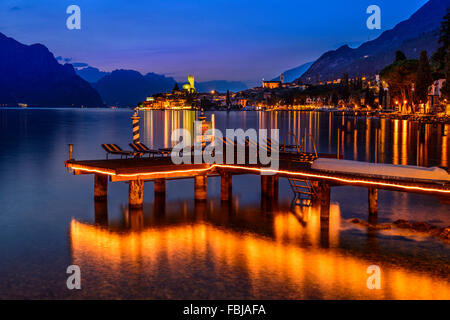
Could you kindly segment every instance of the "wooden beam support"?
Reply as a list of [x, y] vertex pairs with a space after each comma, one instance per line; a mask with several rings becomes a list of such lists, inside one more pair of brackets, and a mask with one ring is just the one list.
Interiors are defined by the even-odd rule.
[[128, 214], [129, 214], [129, 218], [128, 220], [129, 224], [129, 228], [134, 231], [142, 230], [144, 226], [143, 212], [143, 208], [142, 207], [140, 208], [130, 208]]
[[155, 197], [158, 193], [158, 195], [165, 195], [166, 191], [166, 180], [164, 179], [158, 179], [154, 180], [154, 187]]
[[134, 209], [138, 209], [143, 207], [143, 186], [144, 184], [142, 180], [131, 180], [129, 183], [129, 207]]
[[195, 201], [200, 201], [202, 202], [207, 200], [207, 176], [205, 175], [197, 175], [199, 176], [195, 176], [194, 180], [195, 180], [194, 190], [195, 196]]
[[231, 201], [232, 199], [232, 175], [229, 173], [224, 173], [221, 173], [221, 201]]
[[107, 201], [94, 201], [95, 222], [96, 225], [104, 226], [108, 226], [108, 205]]
[[158, 180], [154, 180], [154, 213], [161, 216], [165, 214], [166, 194], [166, 180], [164, 179], [156, 179]]
[[96, 174], [94, 176], [94, 200], [97, 201], [107, 201], [108, 181], [108, 175]]
[[266, 175], [261, 175], [261, 198], [263, 198], [267, 197], [268, 189], [268, 176]]
[[328, 220], [330, 215], [330, 207], [331, 189], [330, 185], [324, 182], [320, 182], [319, 184], [318, 191], [318, 197], [320, 205], [320, 214], [321, 220]]
[[370, 187], [369, 189], [368, 187], [368, 194], [369, 212], [369, 216], [377, 216], [378, 214], [378, 190], [375, 188]]

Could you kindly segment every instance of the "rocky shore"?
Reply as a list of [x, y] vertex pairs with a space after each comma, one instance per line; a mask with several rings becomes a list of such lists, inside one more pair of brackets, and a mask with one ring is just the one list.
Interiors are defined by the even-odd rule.
[[398, 220], [392, 223], [382, 224], [372, 224], [360, 219], [356, 218], [350, 220], [351, 223], [366, 227], [372, 230], [390, 230], [392, 229], [405, 230], [420, 234], [437, 237], [446, 241], [450, 241], [450, 226], [442, 228], [435, 226], [429, 224], [425, 222], [412, 222], [405, 220]]

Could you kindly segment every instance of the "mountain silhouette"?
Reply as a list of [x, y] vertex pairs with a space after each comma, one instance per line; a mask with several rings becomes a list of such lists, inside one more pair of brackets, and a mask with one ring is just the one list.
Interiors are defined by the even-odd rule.
[[102, 107], [103, 104], [99, 94], [93, 89], [89, 83], [78, 76], [71, 64], [60, 65], [52, 53], [42, 44], [25, 45], [0, 33], [0, 104], [14, 105], [20, 103], [24, 103], [31, 106], [52, 107], [70, 107], [74, 106], [97, 107]]
[[100, 94], [104, 102], [109, 106], [130, 107], [134, 107], [140, 102], [146, 99], [147, 96], [157, 93], [171, 91], [176, 82], [173, 78], [167, 77], [153, 73], [149, 73], [144, 76], [139, 72], [134, 70], [127, 70], [119, 69], [108, 74], [93, 84]]
[[361, 76], [373, 76], [378, 73], [386, 66], [392, 63], [395, 58], [395, 51], [402, 50], [408, 58], [418, 58], [422, 50], [426, 50], [430, 56], [438, 49], [439, 29], [447, 8], [450, 7], [450, 0], [430, 0], [408, 19], [396, 25], [393, 29], [383, 32], [377, 39], [366, 42], [357, 48], [353, 49], [346, 45], [341, 47], [336, 50], [327, 52], [320, 57], [298, 80], [305, 83], [315, 83], [318, 81], [326, 81], [341, 78], [344, 73], [348, 73], [350, 77]]
[[[283, 72], [284, 78], [284, 82], [291, 82], [297, 79], [303, 75], [313, 64], [315, 62], [309, 62], [295, 68], [290, 69]], [[272, 81], [280, 81], [280, 75], [276, 78], [272, 79]]]

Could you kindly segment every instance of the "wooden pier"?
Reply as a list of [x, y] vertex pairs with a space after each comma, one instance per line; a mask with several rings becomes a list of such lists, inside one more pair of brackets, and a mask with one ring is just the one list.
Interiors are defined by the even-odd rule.
[[275, 170], [257, 165], [186, 164], [178, 165], [173, 164], [170, 157], [103, 160], [66, 160], [66, 167], [71, 169], [75, 175], [94, 174], [94, 197], [95, 201], [107, 201], [108, 182], [129, 182], [129, 203], [130, 209], [142, 208], [143, 202], [144, 183], [148, 181], [154, 181], [155, 200], [161, 205], [165, 204], [166, 180], [185, 179], [189, 178], [194, 179], [194, 197], [196, 202], [205, 202], [207, 198], [207, 178], [213, 176], [221, 176], [221, 201], [231, 201], [233, 175], [252, 174], [261, 176], [261, 200], [275, 204], [278, 197], [278, 179], [283, 178], [294, 178], [308, 180], [314, 188], [313, 200], [320, 206], [321, 218], [325, 220], [329, 219], [331, 191], [333, 187], [344, 186], [354, 186], [368, 189], [369, 220], [376, 218], [378, 211], [378, 189], [412, 193], [426, 194], [438, 197], [445, 202], [450, 201], [450, 182], [444, 181], [419, 180], [415, 179], [377, 176], [366, 174], [348, 174], [328, 172], [312, 169], [310, 163], [298, 161], [296, 155], [281, 157], [279, 168]]

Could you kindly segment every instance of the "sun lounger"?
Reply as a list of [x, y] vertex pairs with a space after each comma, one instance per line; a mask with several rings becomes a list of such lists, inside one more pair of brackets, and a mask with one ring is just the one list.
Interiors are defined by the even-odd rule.
[[102, 144], [102, 148], [106, 151], [106, 158], [108, 159], [109, 154], [116, 155], [120, 155], [122, 159], [124, 155], [127, 159], [128, 156], [133, 156], [134, 154], [134, 152], [130, 151], [125, 151], [121, 149], [118, 145], [114, 144]]
[[149, 155], [149, 157], [154, 156], [159, 154], [159, 151], [157, 150], [150, 149], [145, 145], [141, 143], [130, 143], [129, 145], [136, 153], [140, 155], [147, 154]]

